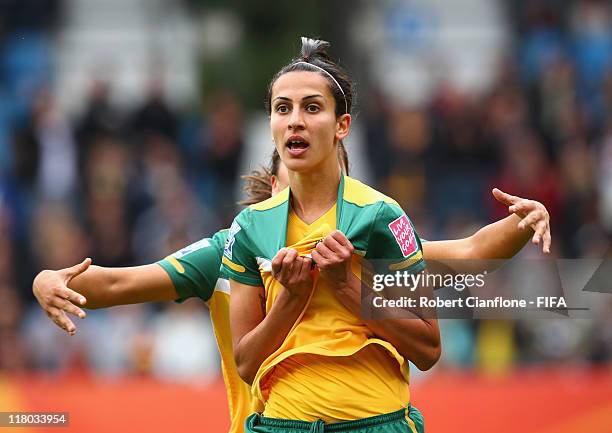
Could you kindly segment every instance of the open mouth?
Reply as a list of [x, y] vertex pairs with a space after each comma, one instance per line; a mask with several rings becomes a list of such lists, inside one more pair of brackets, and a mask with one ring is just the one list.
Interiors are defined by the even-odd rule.
[[298, 137], [291, 137], [287, 140], [286, 145], [291, 154], [295, 155], [300, 154], [307, 150], [309, 146], [308, 142], [303, 139], [304, 138]]

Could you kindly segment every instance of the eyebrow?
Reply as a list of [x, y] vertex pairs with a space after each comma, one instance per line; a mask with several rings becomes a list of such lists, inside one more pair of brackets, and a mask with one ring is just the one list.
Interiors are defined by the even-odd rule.
[[[323, 98], [323, 95], [319, 94], [312, 94], [314, 95], [309, 95], [302, 98], [302, 101], [315, 98]], [[281, 100], [291, 102], [291, 99], [287, 97], [279, 96], [275, 98], [274, 98], [273, 102], [280, 99]]]

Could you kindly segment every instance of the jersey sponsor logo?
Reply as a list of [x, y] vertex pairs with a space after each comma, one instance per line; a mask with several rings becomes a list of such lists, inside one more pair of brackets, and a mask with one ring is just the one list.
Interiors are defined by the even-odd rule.
[[412, 254], [417, 251], [418, 247], [416, 237], [413, 229], [406, 215], [404, 213], [403, 215], [391, 222], [388, 226], [392, 233], [404, 257], [408, 257]]
[[210, 243], [208, 239], [202, 239], [172, 254], [176, 259], [180, 259], [193, 252], [206, 247], [210, 247]]
[[235, 241], [235, 236], [241, 229], [240, 225], [235, 221], [234, 221], [231, 226], [229, 230], [224, 249], [224, 255], [231, 260], [233, 257], [233, 248]]

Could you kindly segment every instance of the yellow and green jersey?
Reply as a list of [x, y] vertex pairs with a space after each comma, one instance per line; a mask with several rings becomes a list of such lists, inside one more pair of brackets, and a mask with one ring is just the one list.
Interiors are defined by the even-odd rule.
[[[391, 344], [374, 336], [361, 319], [352, 314], [335, 295], [333, 285], [315, 272], [315, 285], [310, 299], [280, 348], [264, 360], [255, 377], [252, 390], [255, 397], [266, 403], [265, 416], [309, 421], [319, 419], [329, 422], [363, 418], [396, 410], [408, 404], [408, 363]], [[308, 254], [320, 240], [337, 228], [344, 233], [355, 248], [352, 264], [353, 273], [360, 278], [362, 258], [372, 260], [377, 272], [394, 272], [399, 269], [419, 273], [424, 267], [420, 241], [409, 219], [396, 202], [358, 181], [348, 177], [341, 177], [336, 205], [312, 224], [304, 224], [289, 208], [289, 188], [269, 200], [251, 206], [240, 213], [233, 223], [224, 248], [222, 275], [244, 284], [264, 287], [266, 292], [266, 308], [268, 312], [282, 287], [271, 275], [271, 259], [285, 246], [296, 249], [301, 254]]]
[[234, 360], [229, 319], [229, 285], [228, 280], [219, 278], [222, 252], [228, 233], [228, 229], [217, 232], [212, 238], [203, 239], [157, 262], [169, 275], [179, 296], [177, 301], [181, 302], [191, 297], [198, 297], [205, 302], [209, 310], [221, 358], [222, 372], [227, 391], [227, 396], [231, 421], [230, 433], [235, 433], [243, 431], [244, 420], [254, 409], [250, 392], [250, 387], [242, 380], [238, 374]]

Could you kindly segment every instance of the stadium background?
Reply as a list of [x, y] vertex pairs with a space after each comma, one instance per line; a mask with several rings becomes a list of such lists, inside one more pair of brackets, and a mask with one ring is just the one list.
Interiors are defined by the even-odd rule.
[[[229, 224], [240, 196], [239, 175], [267, 160], [271, 147], [263, 104], [268, 79], [299, 49], [299, 35], [320, 36], [333, 42], [333, 54], [354, 73], [358, 86], [358, 113], [348, 145], [354, 174], [396, 198], [412, 217], [421, 236], [430, 239], [461, 237], [507, 213], [489, 194], [491, 186], [543, 202], [551, 213], [554, 258], [608, 257], [612, 222], [612, 8], [607, 0], [559, 1], [416, 0], [367, 2], [315, 1], [298, 5], [292, 2], [227, 2], [216, 0], [3, 0], [0, 4], [0, 411], [31, 410], [70, 411], [72, 431], [223, 432], [227, 424], [224, 393], [210, 322], [201, 303], [132, 306], [88, 313], [75, 337], [67, 337], [42, 314], [31, 293], [31, 281], [39, 269], [66, 267], [90, 255], [99, 266], [147, 264]], [[612, 297], [605, 298], [591, 320], [489, 321], [443, 321], [443, 358], [431, 372], [413, 375], [412, 398], [425, 414], [429, 433], [456, 431], [547, 433], [612, 431]], [[539, 248], [526, 246], [523, 257], [540, 256]]]

